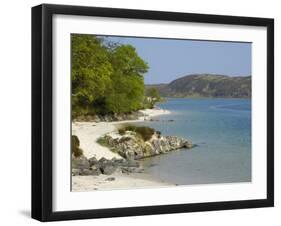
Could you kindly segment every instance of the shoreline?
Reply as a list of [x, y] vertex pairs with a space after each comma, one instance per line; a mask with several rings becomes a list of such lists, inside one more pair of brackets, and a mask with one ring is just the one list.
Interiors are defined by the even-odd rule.
[[[94, 157], [98, 159], [105, 158], [110, 160], [113, 158], [122, 159], [122, 157], [116, 153], [114, 153], [106, 147], [102, 146], [96, 142], [98, 138], [106, 134], [115, 132], [118, 128], [116, 126], [121, 124], [128, 123], [140, 122], [144, 121], [149, 120], [154, 117], [167, 114], [171, 114], [171, 112], [167, 110], [159, 109], [148, 109], [139, 111], [145, 115], [136, 120], [129, 120], [110, 122], [72, 122], [72, 134], [77, 135], [80, 141], [80, 146], [83, 151], [84, 156], [89, 159], [89, 158]], [[136, 188], [159, 187], [174, 186], [176, 185], [162, 181], [158, 181], [145, 173], [131, 173], [129, 174], [115, 173], [111, 175], [87, 176], [72, 176], [72, 186], [71, 190], [75, 192], [102, 190], [131, 189]]]
[[106, 147], [102, 146], [96, 142], [98, 138], [106, 134], [114, 132], [117, 130], [116, 125], [124, 124], [129, 123], [141, 122], [149, 120], [153, 117], [164, 115], [171, 114], [171, 112], [167, 110], [161, 109], [144, 109], [139, 111], [145, 115], [138, 118], [140, 119], [132, 120], [128, 120], [109, 122], [72, 122], [72, 135], [77, 135], [80, 141], [80, 146], [86, 158], [96, 157], [98, 160], [103, 157], [107, 159], [118, 158], [123, 158], [117, 154], [112, 152]]

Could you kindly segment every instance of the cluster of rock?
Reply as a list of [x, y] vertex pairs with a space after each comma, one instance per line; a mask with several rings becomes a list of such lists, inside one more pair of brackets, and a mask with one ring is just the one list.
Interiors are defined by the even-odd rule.
[[158, 155], [170, 152], [179, 149], [185, 148], [189, 149], [193, 147], [192, 143], [185, 139], [179, 137], [173, 136], [160, 136], [157, 132], [153, 135], [151, 139], [147, 141], [145, 141], [141, 138], [134, 132], [130, 131], [126, 131], [125, 135], [115, 138], [114, 138], [109, 135], [105, 135], [103, 140], [104, 140], [109, 148], [113, 151], [117, 153], [121, 156], [126, 159], [134, 160], [138, 160], [144, 158]]
[[[185, 148], [189, 149], [193, 147], [191, 142], [179, 137], [173, 136], [161, 136], [159, 132], [155, 132], [149, 141], [145, 141], [133, 131], [126, 131], [124, 135], [119, 135], [115, 138], [111, 137], [110, 135], [106, 135], [103, 137], [104, 143], [111, 151], [118, 153], [122, 158], [118, 159], [114, 158], [110, 160], [103, 158], [98, 160], [94, 157], [88, 159], [82, 154], [79, 156], [72, 155], [72, 176], [81, 175], [94, 175], [96, 176], [101, 174], [110, 175], [116, 172], [121, 173], [139, 173], [143, 172], [143, 169], [137, 160], [144, 158], [158, 155], [170, 152], [179, 149]], [[75, 142], [76, 148], [79, 148], [79, 142]], [[74, 142], [77, 138], [78, 139], [75, 135], [73, 138]]]
[[110, 175], [117, 172], [120, 173], [139, 173], [143, 172], [143, 168], [140, 166], [139, 162], [130, 160], [122, 159], [118, 159], [114, 158], [110, 160], [103, 158], [102, 157], [99, 161], [94, 157], [88, 159], [83, 155], [82, 155], [78, 157], [72, 157], [72, 174], [73, 176], [82, 175], [91, 175], [96, 176], [101, 174]]
[[141, 112], [137, 111], [136, 112], [126, 113], [118, 113], [102, 115], [84, 115], [78, 116], [72, 121], [76, 121], [95, 122], [108, 122], [117, 121], [132, 120], [136, 120], [145, 115]]

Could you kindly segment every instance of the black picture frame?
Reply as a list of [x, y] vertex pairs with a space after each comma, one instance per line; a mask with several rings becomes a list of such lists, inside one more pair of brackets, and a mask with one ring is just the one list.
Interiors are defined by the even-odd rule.
[[[43, 4], [32, 8], [32, 218], [42, 221], [49, 221], [114, 217], [173, 213], [203, 211], [237, 209], [247, 208], [268, 207], [274, 206], [274, 20], [266, 18], [240, 17], [234, 16], [211, 15], [169, 12], [136, 10], [126, 9], [73, 6]], [[54, 14], [75, 15], [105, 17], [173, 21], [207, 23], [229, 25], [236, 25], [259, 26], [267, 28], [267, 199], [232, 201], [188, 204], [177, 204], [154, 206], [84, 210], [78, 210], [58, 212], [53, 212], [52, 207], [53, 197], [52, 190], [52, 100], [52, 19]]]

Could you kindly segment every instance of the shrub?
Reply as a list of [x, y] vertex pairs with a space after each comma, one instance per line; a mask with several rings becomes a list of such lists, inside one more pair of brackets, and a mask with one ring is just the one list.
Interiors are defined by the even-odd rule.
[[113, 146], [111, 145], [109, 141], [110, 139], [110, 137], [106, 135], [104, 136], [103, 136], [97, 139], [97, 143], [105, 147], [109, 148], [112, 152], [117, 153], [118, 153], [118, 149], [117, 149]]
[[127, 131], [131, 131], [136, 132], [137, 126], [132, 125], [128, 125], [124, 127], [124, 130]]
[[149, 127], [144, 127], [144, 126], [142, 127], [137, 127], [137, 128], [136, 132], [141, 135], [144, 141], [150, 140], [155, 131], [154, 129]]
[[97, 143], [103, 146], [109, 147], [110, 146], [108, 142], [108, 136], [103, 136], [97, 139]]
[[80, 142], [77, 136], [73, 135], [72, 136], [72, 152], [75, 157], [78, 157], [82, 155], [83, 154], [83, 150], [79, 148], [80, 144]]
[[144, 141], [150, 140], [152, 136], [155, 132], [156, 131], [152, 128], [144, 126], [140, 126], [128, 125], [121, 129], [119, 129], [119, 134], [122, 135], [120, 132], [120, 130], [125, 133], [125, 131], [131, 131], [135, 132], [139, 135], [141, 136]]
[[120, 135], [124, 135], [126, 131], [124, 128], [120, 128], [118, 131], [118, 132]]

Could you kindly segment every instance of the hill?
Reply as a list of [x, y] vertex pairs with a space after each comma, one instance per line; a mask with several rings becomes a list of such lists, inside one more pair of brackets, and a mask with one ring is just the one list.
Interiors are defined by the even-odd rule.
[[202, 97], [241, 98], [251, 98], [251, 76], [242, 76], [232, 77], [224, 75], [206, 74], [192, 74], [177, 79], [173, 81], [168, 84], [162, 84], [146, 85], [146, 88], [150, 88], [154, 87], [158, 90], [161, 96], [166, 97]]

